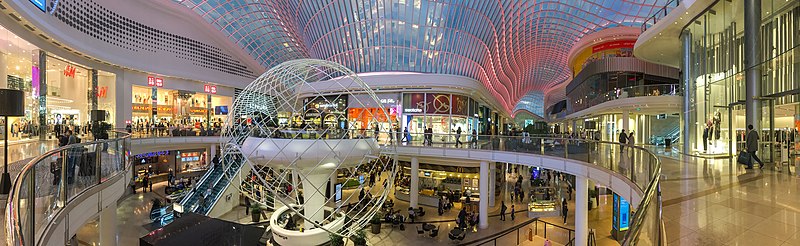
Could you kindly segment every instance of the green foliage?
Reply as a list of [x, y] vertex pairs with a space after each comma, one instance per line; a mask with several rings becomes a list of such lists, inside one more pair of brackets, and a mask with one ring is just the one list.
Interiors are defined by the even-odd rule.
[[330, 246], [342, 246], [346, 245], [344, 243], [343, 237], [337, 234], [330, 233], [329, 235], [330, 241]]
[[354, 179], [348, 179], [344, 182], [343, 187], [346, 188], [356, 187], [360, 185], [360, 182], [358, 180]]
[[366, 234], [364, 230], [360, 230], [350, 237], [350, 240], [357, 246], [366, 246], [367, 239], [366, 238]]

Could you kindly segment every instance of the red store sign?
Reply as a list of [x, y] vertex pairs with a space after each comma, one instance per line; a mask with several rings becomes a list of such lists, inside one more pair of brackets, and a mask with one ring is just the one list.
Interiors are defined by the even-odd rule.
[[148, 76], [148, 86], [152, 86], [163, 87], [163, 80], [164, 79], [155, 77], [151, 76]]
[[217, 93], [217, 89], [215, 85], [210, 85], [206, 84], [205, 86], [204, 84], [204, 92], [206, 93], [215, 94]]
[[70, 65], [68, 65], [65, 67], [64, 74], [66, 77], [70, 77], [75, 78], [76, 70], [76, 68]]
[[623, 40], [621, 41], [616, 41], [608, 42], [593, 46], [592, 49], [592, 53], [595, 53], [601, 51], [610, 49], [625, 48], [633, 48], [635, 44], [636, 40]]

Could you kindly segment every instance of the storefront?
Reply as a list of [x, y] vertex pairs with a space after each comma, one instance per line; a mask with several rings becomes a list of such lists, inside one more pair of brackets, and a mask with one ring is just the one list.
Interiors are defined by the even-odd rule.
[[[394, 131], [395, 126], [399, 128], [398, 123], [400, 100], [400, 93], [378, 93], [376, 95], [383, 109], [378, 105], [373, 98], [366, 94], [352, 95], [348, 102], [348, 120], [349, 128], [363, 130], [369, 129], [374, 130], [375, 124], [378, 124], [379, 130], [382, 132]], [[380, 139], [386, 139], [388, 136], [383, 132]], [[399, 132], [403, 129], [397, 129]]]
[[346, 95], [337, 95], [335, 96], [321, 96], [304, 99], [304, 105], [305, 105], [303, 117], [303, 125], [314, 127], [332, 128], [343, 129], [348, 129], [346, 112], [347, 112], [348, 99]]
[[[101, 71], [49, 54], [12, 33], [7, 28], [0, 28], [0, 38], [6, 45], [0, 46], [0, 78], [0, 88], [6, 88], [20, 90], [25, 93], [25, 115], [20, 117], [13, 117], [9, 118], [8, 136], [10, 141], [39, 138], [53, 137], [71, 130], [80, 135], [88, 134], [90, 119], [90, 111], [94, 109], [106, 110], [106, 122], [113, 123], [116, 108], [114, 96], [115, 90], [116, 75], [112, 73]], [[46, 127], [40, 127], [43, 122]], [[46, 67], [39, 66], [46, 63]]]
[[[420, 204], [434, 207], [438, 206], [438, 201], [440, 197], [447, 197], [453, 202], [462, 202], [466, 193], [470, 193], [472, 201], [479, 196], [479, 179], [478, 168], [460, 167], [446, 166], [420, 163], [420, 167], [418, 175], [419, 179], [419, 193], [418, 200]], [[411, 175], [410, 163], [401, 161], [399, 164], [403, 167], [397, 185], [396, 198], [407, 202], [409, 198], [410, 175]]]
[[[426, 128], [431, 128], [433, 132], [433, 142], [455, 142], [454, 136], [447, 134], [455, 134], [460, 127], [463, 136], [471, 135], [472, 129], [479, 130], [481, 126], [478, 102], [466, 96], [452, 94], [430, 93], [403, 93], [403, 113], [404, 125], [410, 133], [418, 135], [423, 133]], [[466, 137], [462, 137], [461, 141], [467, 141]]]
[[[0, 28], [0, 37], [5, 45], [0, 46], [0, 77], [4, 78], [0, 82], [0, 88], [14, 89], [23, 91], [25, 95], [25, 116], [19, 117], [9, 117], [9, 127], [4, 127], [7, 131], [5, 135], [12, 141], [37, 138], [39, 134], [38, 111], [38, 97], [39, 90], [38, 83], [33, 83], [33, 76], [38, 77], [39, 69], [33, 65], [32, 57], [34, 53], [37, 53], [37, 48], [24, 40], [19, 38], [5, 28]], [[6, 124], [0, 117], [0, 125]]]
[[[681, 68], [690, 80], [687, 94], [691, 103], [683, 121], [688, 141], [687, 150], [693, 154], [704, 156], [724, 156], [733, 155], [745, 147], [744, 137], [748, 126], [745, 105], [748, 100], [746, 93], [748, 75], [746, 71], [748, 50], [745, 46], [745, 1], [719, 1], [693, 20], [694, 24], [686, 26], [682, 35], [684, 54], [690, 54], [683, 59], [690, 59], [689, 65]], [[753, 71], [759, 71], [759, 77], [753, 81], [760, 89], [761, 94], [749, 99], [760, 102], [760, 108], [752, 111], [753, 122], [761, 122], [754, 125], [762, 139], [757, 154], [763, 162], [783, 161], [798, 151], [797, 134], [800, 121], [800, 111], [797, 88], [800, 72], [797, 60], [800, 30], [796, 25], [800, 20], [800, 1], [764, 0], [761, 8], [759, 30], [752, 32], [759, 34], [760, 60], [752, 61], [757, 64]]]
[[144, 128], [152, 123], [169, 127], [189, 127], [199, 129], [222, 124], [228, 112], [228, 108], [232, 101], [231, 97], [217, 95], [192, 91], [167, 89], [161, 88], [167, 81], [161, 77], [149, 76], [147, 80], [157, 81], [150, 87], [132, 85], [132, 112], [131, 123], [135, 129]]

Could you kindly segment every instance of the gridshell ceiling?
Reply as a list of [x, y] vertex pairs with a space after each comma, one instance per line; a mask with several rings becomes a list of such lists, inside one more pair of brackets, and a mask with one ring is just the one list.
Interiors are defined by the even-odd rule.
[[[570, 73], [567, 63], [569, 48], [586, 34], [614, 26], [640, 26], [642, 22], [661, 8], [668, 0], [173, 0], [197, 13], [249, 53], [264, 66], [269, 68], [288, 60], [303, 58], [325, 59], [341, 63], [358, 73], [368, 72], [399, 71], [451, 74], [470, 77], [479, 81], [493, 94], [509, 114], [528, 92], [541, 92], [569, 79]], [[540, 105], [544, 102], [528, 102]]]

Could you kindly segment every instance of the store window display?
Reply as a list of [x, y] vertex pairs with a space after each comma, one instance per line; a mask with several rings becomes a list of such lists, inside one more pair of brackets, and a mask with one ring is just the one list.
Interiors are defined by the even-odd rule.
[[87, 94], [90, 84], [90, 75], [89, 70], [85, 67], [54, 56], [48, 56], [46, 76], [47, 76], [47, 121], [49, 128], [49, 132], [55, 136], [61, 135], [68, 130], [73, 130], [74, 133], [80, 135], [88, 134], [90, 117], [89, 112], [91, 105]]
[[465, 141], [469, 139], [463, 138], [474, 129], [478, 130], [480, 123], [479, 105], [478, 102], [466, 96], [454, 94], [430, 93], [405, 93], [403, 96], [403, 117], [405, 126], [413, 136], [420, 136], [429, 128], [433, 131], [432, 139], [434, 143], [455, 143], [455, 137], [454, 136], [459, 128], [463, 131], [461, 141]]
[[[0, 88], [14, 89], [23, 91], [25, 95], [25, 116], [19, 117], [9, 117], [6, 135], [11, 142], [28, 139], [37, 138], [39, 133], [38, 114], [38, 98], [39, 88], [38, 83], [33, 83], [34, 72], [38, 78], [39, 68], [34, 66], [32, 59], [38, 48], [17, 36], [4, 28], [0, 27], [0, 41], [5, 45], [0, 45], [0, 79]], [[0, 122], [4, 127], [6, 122]]]

